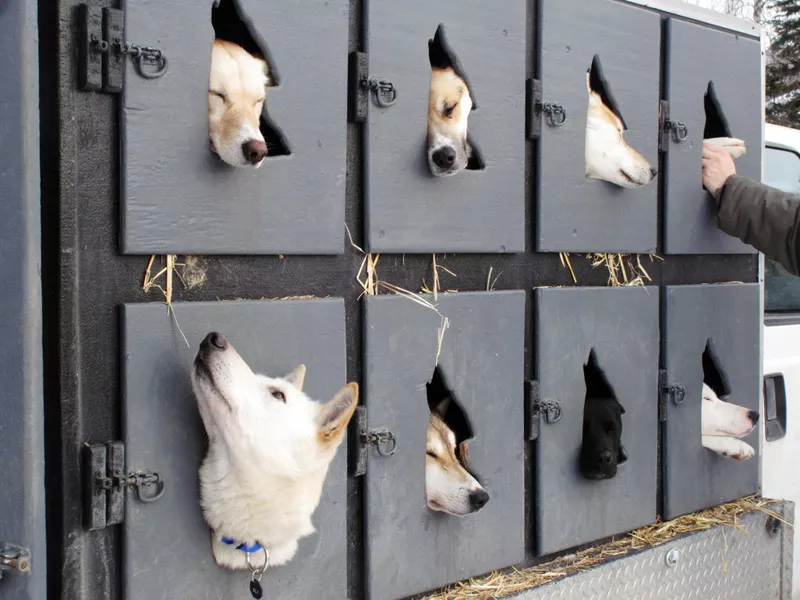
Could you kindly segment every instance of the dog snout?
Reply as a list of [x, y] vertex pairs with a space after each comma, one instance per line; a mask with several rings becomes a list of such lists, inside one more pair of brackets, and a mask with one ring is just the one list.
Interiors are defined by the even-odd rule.
[[606, 450], [599, 454], [599, 463], [602, 465], [610, 465], [614, 461], [614, 457], [612, 451]]
[[747, 416], [750, 421], [751, 421], [753, 425], [757, 424], [760, 417], [760, 415], [757, 411], [749, 410], [747, 412]]
[[223, 335], [217, 332], [210, 332], [204, 339], [200, 345], [200, 349], [216, 348], [221, 350], [225, 349], [228, 345], [227, 341]]
[[658, 170], [653, 168], [650, 169], [651, 177], [652, 179], [656, 178], [658, 174]]
[[477, 511], [484, 507], [488, 502], [490, 498], [489, 494], [483, 489], [479, 489], [471, 492], [469, 496], [469, 500], [472, 511]]
[[445, 146], [433, 152], [432, 157], [433, 162], [441, 169], [448, 169], [453, 166], [456, 158], [456, 154], [455, 149], [449, 146]]
[[245, 158], [250, 164], [255, 165], [265, 158], [267, 154], [267, 147], [265, 142], [260, 140], [252, 139], [242, 144], [242, 151]]

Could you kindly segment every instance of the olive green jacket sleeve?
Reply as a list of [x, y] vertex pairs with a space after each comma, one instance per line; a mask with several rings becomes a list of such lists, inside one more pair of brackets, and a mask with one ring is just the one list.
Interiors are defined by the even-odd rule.
[[735, 236], [770, 258], [778, 262], [794, 275], [800, 275], [800, 195], [793, 195], [737, 175], [731, 175], [718, 195], [718, 216], [720, 229], [730, 235]]

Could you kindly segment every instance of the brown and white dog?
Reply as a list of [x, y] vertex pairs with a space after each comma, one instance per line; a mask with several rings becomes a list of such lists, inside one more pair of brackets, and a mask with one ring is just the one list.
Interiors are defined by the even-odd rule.
[[429, 167], [432, 174], [437, 177], [454, 175], [465, 169], [478, 170], [485, 168], [483, 162], [468, 133], [468, 119], [471, 111], [476, 108], [472, 98], [470, 86], [455, 54], [449, 47], [445, 38], [444, 27], [440, 23], [433, 38], [428, 41], [431, 76], [428, 110], [427, 143], [427, 155]]
[[272, 84], [267, 62], [262, 58], [250, 54], [237, 44], [217, 39], [213, 43], [208, 96], [210, 150], [226, 163], [235, 167], [260, 167], [268, 152], [267, 144], [260, 129], [260, 121], [265, 102], [266, 88]]
[[724, 401], [720, 400], [711, 387], [704, 383], [702, 395], [702, 446], [722, 456], [731, 458], [741, 461], [751, 458], [755, 453], [753, 447], [740, 439], [748, 435], [752, 432], [759, 420], [759, 413]]
[[313, 401], [302, 390], [306, 369], [302, 365], [287, 376], [276, 378], [254, 373], [229, 342], [220, 333], [212, 332], [201, 342], [191, 375], [192, 385], [208, 438], [208, 451], [200, 469], [200, 504], [210, 529], [213, 554], [219, 565], [234, 569], [246, 569], [250, 553], [256, 553], [252, 564], [276, 566], [287, 563], [294, 555], [300, 539], [315, 532], [311, 518], [319, 502], [329, 466], [343, 438], [358, 401], [358, 386], [354, 383], [347, 384], [324, 405]]
[[627, 188], [637, 188], [650, 183], [658, 173], [643, 156], [624, 141], [624, 132], [627, 128], [608, 85], [603, 76], [599, 57], [595, 56], [586, 76], [589, 99], [586, 128], [585, 151], [585, 174], [587, 178], [602, 180]]
[[425, 475], [426, 473], [426, 496], [427, 504], [430, 509], [458, 516], [464, 516], [478, 511], [490, 500], [489, 495], [467, 468], [466, 459], [469, 442], [473, 437], [472, 427], [466, 414], [453, 398], [452, 391], [448, 388], [440, 369], [436, 367], [432, 379], [426, 386], [430, 415], [427, 429]]

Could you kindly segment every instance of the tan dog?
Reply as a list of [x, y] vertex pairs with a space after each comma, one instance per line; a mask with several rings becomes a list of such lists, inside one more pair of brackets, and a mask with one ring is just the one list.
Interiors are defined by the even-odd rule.
[[646, 185], [655, 178], [657, 172], [643, 156], [626, 143], [623, 136], [627, 127], [612, 97], [608, 86], [603, 77], [599, 57], [595, 56], [586, 77], [589, 100], [587, 116], [585, 148], [585, 174], [587, 178], [603, 180], [627, 188], [636, 188]]
[[434, 38], [429, 40], [429, 59], [432, 72], [428, 108], [427, 153], [429, 168], [434, 176], [447, 176], [454, 175], [463, 169], [478, 170], [484, 168], [482, 160], [468, 135], [468, 120], [470, 112], [476, 108], [473, 101], [469, 85], [464, 75], [457, 58], [446, 43], [443, 24], [438, 26]]
[[254, 373], [229, 342], [220, 333], [212, 332], [201, 342], [191, 375], [192, 385], [209, 441], [208, 451], [200, 469], [200, 503], [211, 532], [212, 550], [218, 564], [233, 569], [246, 569], [250, 555], [254, 565], [278, 566], [287, 562], [294, 556], [300, 539], [315, 532], [311, 517], [319, 502], [329, 466], [344, 438], [346, 429], [358, 403], [358, 386], [354, 383], [347, 384], [325, 404], [318, 404], [301, 391], [306, 370], [302, 365], [290, 374], [278, 379]]
[[[456, 440], [453, 431], [447, 426], [438, 413], [431, 413], [428, 426], [426, 445], [426, 496], [427, 504], [430, 509], [458, 516], [464, 516], [478, 511], [490, 500], [489, 494], [467, 470], [456, 454]], [[463, 457], [467, 449], [467, 442], [463, 442], [459, 447], [459, 452]]]
[[230, 42], [215, 39], [213, 44], [208, 98], [210, 148], [226, 163], [235, 167], [259, 167], [267, 155], [267, 146], [260, 129], [260, 122], [265, 100], [265, 88], [272, 83], [266, 61], [247, 52], [242, 47]]

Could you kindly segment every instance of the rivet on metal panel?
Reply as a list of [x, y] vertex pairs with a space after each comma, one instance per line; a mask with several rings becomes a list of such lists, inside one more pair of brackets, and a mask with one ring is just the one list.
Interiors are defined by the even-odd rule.
[[782, 527], [781, 521], [777, 518], [773, 516], [768, 516], [765, 523], [765, 526], [768, 536], [772, 538], [776, 537], [780, 531]]
[[4, 571], [15, 571], [21, 573], [26, 573], [30, 572], [30, 551], [26, 548], [16, 545], [8, 543], [0, 542], [0, 579], [2, 579]]
[[678, 562], [680, 556], [680, 552], [676, 547], [667, 552], [665, 558], [665, 562], [668, 567], [674, 567]]

